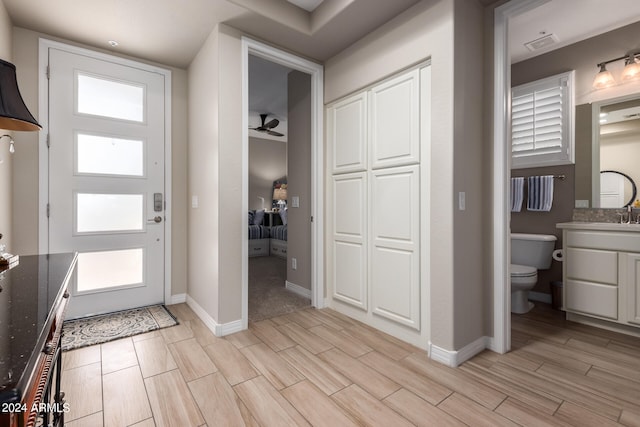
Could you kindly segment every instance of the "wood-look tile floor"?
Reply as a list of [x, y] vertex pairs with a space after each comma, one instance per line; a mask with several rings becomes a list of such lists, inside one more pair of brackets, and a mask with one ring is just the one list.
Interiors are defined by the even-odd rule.
[[279, 426], [294, 425], [343, 426], [357, 425], [396, 426], [604, 426], [615, 425], [640, 426], [640, 339], [564, 321], [563, 314], [539, 303], [531, 314], [512, 317], [513, 351], [503, 356], [486, 351], [454, 370], [428, 359], [426, 353], [328, 309], [309, 309], [251, 324], [249, 330], [222, 338], [216, 338], [185, 304], [170, 306], [181, 325], [133, 337], [63, 353], [63, 386], [71, 411], [66, 415], [67, 427], [238, 426]]

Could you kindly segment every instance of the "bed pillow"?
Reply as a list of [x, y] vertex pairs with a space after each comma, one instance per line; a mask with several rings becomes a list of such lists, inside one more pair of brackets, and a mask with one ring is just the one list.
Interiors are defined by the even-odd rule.
[[254, 221], [255, 211], [251, 210], [249, 210], [248, 213], [248, 225], [253, 225]]
[[280, 210], [280, 212], [279, 213], [282, 220], [283, 225], [287, 225], [287, 208]]
[[265, 211], [263, 210], [259, 210], [254, 213], [253, 221], [253, 225], [261, 225], [263, 221], [265, 213]]

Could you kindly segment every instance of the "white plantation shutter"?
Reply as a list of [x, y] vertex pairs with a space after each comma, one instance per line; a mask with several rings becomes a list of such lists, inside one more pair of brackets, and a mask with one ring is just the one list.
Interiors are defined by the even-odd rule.
[[512, 168], [544, 166], [573, 163], [573, 111], [574, 107], [573, 92], [573, 80], [574, 72], [572, 71], [512, 88]]

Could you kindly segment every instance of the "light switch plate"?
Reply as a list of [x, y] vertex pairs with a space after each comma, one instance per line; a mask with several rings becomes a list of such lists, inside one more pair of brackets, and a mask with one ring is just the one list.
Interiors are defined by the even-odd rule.
[[466, 208], [466, 193], [464, 192], [459, 192], [459, 209], [460, 211], [464, 211]]
[[291, 207], [295, 208], [299, 208], [299, 196], [292, 196], [291, 205]]
[[197, 195], [193, 195], [192, 198], [192, 208], [194, 208], [194, 209], [199, 207], [199, 202], [198, 197]]
[[589, 200], [575, 200], [575, 208], [589, 208]]

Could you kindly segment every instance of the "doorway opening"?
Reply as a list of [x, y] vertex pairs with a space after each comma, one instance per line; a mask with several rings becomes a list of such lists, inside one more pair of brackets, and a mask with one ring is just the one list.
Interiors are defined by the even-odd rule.
[[311, 306], [319, 308], [324, 307], [322, 227], [322, 181], [322, 127], [323, 102], [322, 97], [322, 66], [247, 38], [243, 38], [243, 210], [248, 215], [249, 227], [243, 227], [242, 322], [245, 329], [249, 320], [255, 321]]

